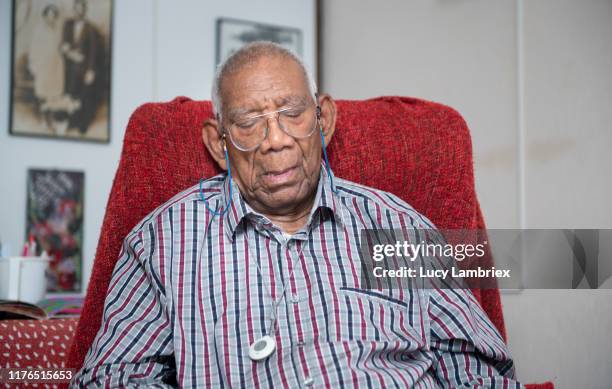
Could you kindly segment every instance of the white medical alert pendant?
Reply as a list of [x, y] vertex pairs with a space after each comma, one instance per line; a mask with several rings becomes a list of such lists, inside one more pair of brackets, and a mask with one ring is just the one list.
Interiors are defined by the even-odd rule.
[[251, 360], [255, 361], [259, 361], [268, 358], [275, 351], [276, 345], [275, 339], [269, 335], [265, 335], [254, 342], [250, 345], [249, 350], [249, 356]]

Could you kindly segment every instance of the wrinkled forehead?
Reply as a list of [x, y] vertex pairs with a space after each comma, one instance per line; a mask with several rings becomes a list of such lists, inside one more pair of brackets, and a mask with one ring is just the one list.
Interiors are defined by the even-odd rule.
[[300, 104], [306, 104], [312, 100], [305, 73], [299, 64], [289, 58], [275, 56], [261, 58], [251, 63], [245, 64], [224, 77], [220, 86], [223, 115], [233, 116], [237, 113], [248, 113], [274, 109], [287, 105]]

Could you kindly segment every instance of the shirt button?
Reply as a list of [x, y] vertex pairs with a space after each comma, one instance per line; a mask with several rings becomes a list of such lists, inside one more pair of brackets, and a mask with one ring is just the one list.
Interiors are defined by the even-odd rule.
[[297, 304], [300, 300], [299, 295], [297, 294], [292, 294], [291, 298], [291, 302], [294, 304]]
[[310, 377], [306, 377], [304, 381], [304, 385], [307, 387], [311, 387], [314, 383], [314, 380]]

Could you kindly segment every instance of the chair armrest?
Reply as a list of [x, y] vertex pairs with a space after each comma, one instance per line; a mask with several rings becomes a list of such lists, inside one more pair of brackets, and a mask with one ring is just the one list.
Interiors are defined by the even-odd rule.
[[78, 320], [78, 318], [69, 318], [65, 319], [33, 320], [6, 320], [0, 321], [0, 368], [19, 368], [56, 369], [65, 367], [68, 351], [71, 345]]

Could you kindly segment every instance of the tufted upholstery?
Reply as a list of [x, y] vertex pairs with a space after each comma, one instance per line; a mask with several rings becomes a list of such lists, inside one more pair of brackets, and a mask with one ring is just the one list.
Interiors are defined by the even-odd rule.
[[[435, 103], [408, 97], [383, 97], [362, 101], [337, 101], [338, 109], [337, 129], [329, 148], [330, 162], [337, 176], [394, 193], [431, 219], [440, 228], [484, 228], [484, 223], [475, 191], [472, 161], [472, 149], [469, 131], [462, 117], [451, 108]], [[116, 262], [122, 240], [136, 223], [152, 210], [181, 190], [195, 184], [202, 177], [209, 177], [219, 172], [218, 168], [205, 150], [200, 134], [203, 121], [212, 114], [210, 103], [180, 97], [168, 103], [152, 103], [143, 105], [133, 113], [126, 130], [121, 159], [107, 207], [86, 300], [68, 362], [70, 366], [80, 367], [87, 351], [100, 326], [103, 304], [112, 271]], [[476, 289], [474, 293], [493, 322], [505, 338], [505, 330], [498, 289]]]

